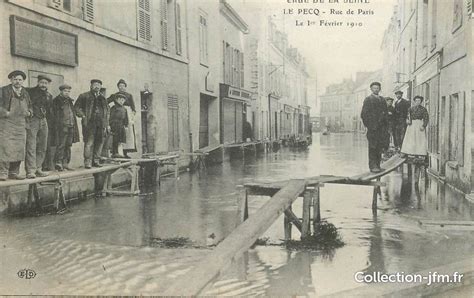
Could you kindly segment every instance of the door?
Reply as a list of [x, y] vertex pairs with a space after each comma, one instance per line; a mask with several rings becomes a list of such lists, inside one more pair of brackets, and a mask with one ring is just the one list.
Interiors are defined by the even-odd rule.
[[142, 152], [145, 153], [151, 152], [152, 148], [150, 148], [148, 122], [148, 115], [150, 108], [149, 104], [153, 103], [152, 102], [151, 97], [151, 93], [149, 93], [141, 92], [141, 122], [142, 136], [141, 134], [142, 140]]
[[275, 140], [279, 139], [278, 138], [278, 112], [275, 112], [274, 115], [274, 130]]
[[235, 105], [233, 101], [224, 99], [222, 102], [223, 107], [222, 112], [223, 110], [223, 124], [224, 144], [230, 144], [235, 143]]
[[200, 101], [200, 114], [199, 135], [199, 148], [201, 148], [209, 146], [209, 102], [208, 98], [201, 94]]
[[179, 127], [178, 122], [179, 118], [178, 113], [178, 100], [177, 96], [173, 95], [169, 95], [168, 98], [168, 151], [174, 151], [179, 150]]

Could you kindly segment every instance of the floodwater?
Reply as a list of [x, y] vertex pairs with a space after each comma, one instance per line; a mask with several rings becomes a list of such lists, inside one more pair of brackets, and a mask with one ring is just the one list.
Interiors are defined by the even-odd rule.
[[[206, 246], [219, 242], [236, 227], [236, 186], [250, 180], [278, 180], [327, 174], [351, 176], [367, 170], [367, 143], [363, 135], [335, 134], [326, 137], [315, 134], [312, 147], [307, 150], [293, 151], [287, 148], [257, 158], [237, 159], [190, 174], [182, 173], [179, 180], [165, 179], [156, 193], [139, 197], [109, 197], [97, 200], [91, 200], [72, 206], [67, 214], [24, 218], [0, 218], [0, 294], [79, 294], [102, 295], [156, 295], [163, 291], [173, 279], [178, 278], [213, 249]], [[372, 187], [326, 184], [321, 190], [321, 217], [338, 228], [346, 246], [328, 251], [289, 251], [280, 246], [258, 246], [250, 250], [204, 291], [204, 295], [258, 295], [271, 296], [305, 295], [316, 296], [330, 294], [361, 286], [353, 280], [355, 272], [412, 273], [471, 258], [474, 246], [474, 233], [464, 231], [442, 231], [421, 227], [418, 222], [425, 219], [452, 220], [473, 220], [474, 208], [460, 194], [430, 178], [420, 182], [419, 190], [415, 190], [402, 172], [394, 172], [382, 180], [387, 182], [376, 217], [371, 214]], [[197, 248], [157, 248], [154, 244], [157, 238], [169, 238], [187, 237]], [[283, 237], [283, 219], [279, 218], [263, 236], [277, 244]], [[269, 199], [264, 197], [249, 197], [250, 217]], [[34, 279], [19, 279], [16, 272], [28, 268], [37, 272]], [[295, 213], [301, 215], [302, 202], [299, 198], [292, 207]], [[299, 237], [297, 230], [293, 229], [294, 239]]]

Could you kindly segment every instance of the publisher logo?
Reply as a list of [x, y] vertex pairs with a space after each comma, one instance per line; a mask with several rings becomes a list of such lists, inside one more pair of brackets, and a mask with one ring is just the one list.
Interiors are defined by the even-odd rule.
[[19, 270], [17, 274], [19, 278], [26, 279], [31, 279], [35, 278], [36, 274], [37, 273], [33, 270], [31, 269], [21, 269], [23, 270]]

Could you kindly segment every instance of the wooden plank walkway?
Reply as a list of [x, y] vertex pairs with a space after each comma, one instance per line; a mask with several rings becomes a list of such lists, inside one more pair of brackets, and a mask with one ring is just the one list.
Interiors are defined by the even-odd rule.
[[[238, 210], [237, 214], [238, 222], [243, 221], [240, 225], [216, 247], [212, 253], [197, 264], [194, 268], [178, 278], [162, 295], [169, 296], [179, 295], [190, 296], [198, 295], [204, 288], [244, 252], [250, 248], [254, 243], [273, 223], [281, 214], [285, 213], [285, 239], [291, 239], [291, 224], [295, 225], [303, 237], [309, 236], [311, 232], [310, 222], [313, 221], [313, 230], [315, 230], [320, 220], [320, 188], [326, 183], [369, 185], [374, 186], [374, 200], [371, 207], [376, 211], [377, 196], [381, 187], [380, 177], [388, 174], [402, 165], [406, 160], [396, 154], [382, 165], [383, 171], [379, 173], [368, 172], [350, 177], [325, 175], [321, 176], [309, 177], [305, 179], [265, 182], [249, 182], [239, 187]], [[248, 219], [248, 205], [247, 201], [249, 195], [257, 195], [270, 196], [271, 200], [267, 201], [253, 216]], [[304, 197], [303, 216], [302, 222], [292, 211], [291, 205], [300, 196]], [[311, 206], [313, 210], [313, 217], [311, 220]]]
[[[96, 195], [100, 195], [104, 196], [108, 194], [135, 196], [140, 194], [139, 181], [139, 175], [140, 169], [145, 164], [154, 162], [158, 185], [160, 184], [160, 168], [166, 165], [170, 165], [174, 166], [174, 176], [177, 180], [179, 173], [179, 154], [158, 155], [150, 155], [145, 158], [131, 159], [112, 159], [104, 158], [102, 159], [113, 163], [105, 164], [100, 167], [88, 169], [79, 169], [71, 171], [57, 172], [51, 172], [47, 177], [39, 177], [32, 179], [0, 181], [0, 191], [4, 193], [4, 198], [10, 209], [11, 201], [11, 188], [14, 187], [28, 186], [27, 206], [31, 209], [33, 202], [37, 210], [42, 210], [41, 198], [38, 189], [39, 186], [48, 187], [54, 187], [54, 205], [59, 212], [61, 203], [66, 209], [66, 196], [63, 190], [64, 182], [69, 179], [79, 177], [90, 176], [94, 177]], [[120, 169], [124, 170], [130, 177], [130, 190], [114, 190], [112, 187], [112, 174]]]
[[193, 269], [182, 276], [178, 277], [174, 283], [170, 285], [162, 295], [167, 296], [193, 296], [199, 294], [209, 282], [219, 275], [222, 271], [242, 254], [250, 248], [262, 233], [266, 231], [273, 223], [293, 202], [305, 189], [306, 183], [304, 180], [290, 180], [285, 187], [273, 196], [272, 200], [269, 201], [259, 209], [258, 216], [253, 216], [240, 225], [215, 248], [212, 254], [206, 257], [196, 265]]

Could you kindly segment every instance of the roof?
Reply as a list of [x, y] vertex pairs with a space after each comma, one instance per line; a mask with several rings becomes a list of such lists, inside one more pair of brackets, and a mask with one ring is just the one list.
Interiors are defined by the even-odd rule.
[[245, 34], [249, 34], [249, 28], [247, 24], [242, 18], [229, 3], [228, 4], [226, 0], [220, 0], [221, 5], [220, 9], [223, 14], [228, 18], [230, 22], [234, 25], [241, 31]]

